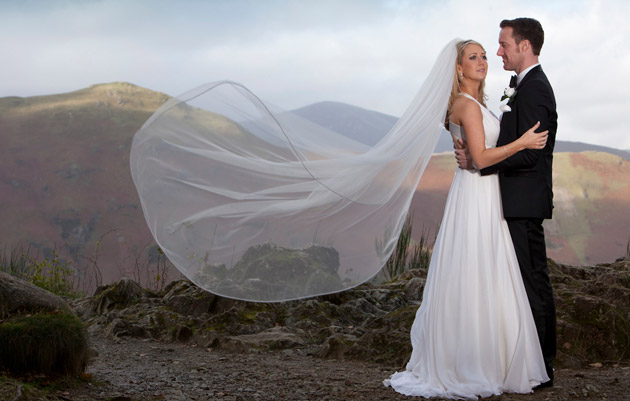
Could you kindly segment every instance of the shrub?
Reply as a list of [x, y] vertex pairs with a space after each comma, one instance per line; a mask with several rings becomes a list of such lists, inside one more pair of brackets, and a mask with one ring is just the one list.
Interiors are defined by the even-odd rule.
[[49, 291], [57, 295], [76, 298], [82, 295], [74, 289], [74, 283], [72, 282], [73, 268], [71, 267], [72, 261], [67, 262], [61, 259], [54, 249], [50, 258], [47, 257], [40, 261], [31, 260], [31, 273], [28, 280], [39, 287]]
[[41, 313], [32, 315], [17, 316], [0, 323], [0, 365], [16, 374], [24, 374], [28, 373], [43, 374], [52, 377], [63, 375], [77, 375], [83, 372], [87, 363], [88, 355], [87, 336], [82, 322], [74, 314], [62, 313]]

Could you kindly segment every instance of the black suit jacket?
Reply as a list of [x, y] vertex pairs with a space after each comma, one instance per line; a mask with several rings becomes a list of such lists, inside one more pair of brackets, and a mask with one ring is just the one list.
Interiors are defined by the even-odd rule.
[[552, 155], [557, 127], [557, 117], [555, 97], [551, 85], [539, 64], [528, 72], [516, 89], [516, 94], [508, 103], [512, 111], [503, 113], [497, 147], [503, 146], [517, 139], [539, 120], [541, 124], [537, 131], [549, 130], [549, 137], [545, 148], [540, 150], [527, 149], [517, 153], [501, 162], [480, 171], [482, 175], [498, 172], [500, 184], [504, 218], [534, 218], [547, 219], [552, 217], [553, 200], [552, 183]]

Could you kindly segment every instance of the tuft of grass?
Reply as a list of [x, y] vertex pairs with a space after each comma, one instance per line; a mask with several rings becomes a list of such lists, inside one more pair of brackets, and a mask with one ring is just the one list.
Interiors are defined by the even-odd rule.
[[391, 280], [405, 272], [412, 269], [420, 269], [424, 270], [428, 269], [432, 252], [432, 246], [429, 245], [428, 238], [429, 232], [424, 230], [421, 234], [419, 241], [411, 246], [412, 233], [413, 229], [413, 212], [406, 219], [397, 242], [396, 247], [385, 265], [383, 270], [387, 280]]
[[30, 254], [30, 247], [26, 248], [20, 243], [7, 251], [6, 243], [0, 255], [0, 271], [22, 278], [25, 278], [29, 276], [31, 271]]
[[75, 376], [81, 374], [84, 370], [88, 360], [88, 348], [87, 337], [83, 323], [74, 314], [62, 313], [38, 313], [40, 314], [17, 316], [6, 320], [0, 323], [0, 365], [15, 374], [43, 374], [50, 377], [64, 376], [69, 375]]
[[27, 281], [56, 295], [74, 298], [80, 297], [83, 293], [76, 289], [73, 280], [75, 270], [72, 265], [72, 261], [67, 261], [59, 257], [59, 255], [56, 250], [52, 250], [50, 257], [46, 257], [41, 260], [31, 254], [30, 246], [25, 247], [20, 243], [7, 250], [6, 245], [0, 254], [0, 271], [2, 271]]

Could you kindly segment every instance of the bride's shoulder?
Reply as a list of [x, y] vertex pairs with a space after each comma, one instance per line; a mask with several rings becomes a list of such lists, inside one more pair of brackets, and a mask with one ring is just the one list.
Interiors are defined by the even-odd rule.
[[470, 112], [479, 109], [479, 105], [475, 100], [468, 96], [463, 94], [459, 94], [454, 100], [452, 106], [453, 112]]
[[465, 95], [461, 95], [454, 99], [451, 111], [450, 118], [455, 124], [464, 125], [468, 122], [469, 123], [482, 120], [482, 113], [479, 104], [471, 98]]

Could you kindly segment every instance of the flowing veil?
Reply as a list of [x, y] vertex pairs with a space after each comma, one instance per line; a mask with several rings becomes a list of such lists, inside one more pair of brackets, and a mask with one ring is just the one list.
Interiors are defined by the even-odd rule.
[[271, 302], [297, 299], [341, 291], [361, 284], [378, 273], [394, 249], [415, 190], [440, 136], [453, 81], [457, 39], [444, 48], [411, 104], [390, 131], [375, 145], [370, 147], [264, 102], [241, 84], [225, 81], [204, 85], [168, 101], [134, 135], [131, 153], [131, 171], [148, 225], [156, 241], [173, 264], [189, 279], [206, 290], [225, 297], [252, 301]]

